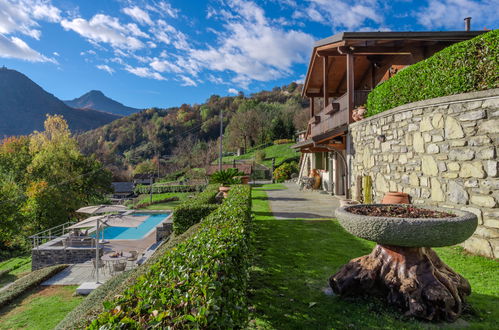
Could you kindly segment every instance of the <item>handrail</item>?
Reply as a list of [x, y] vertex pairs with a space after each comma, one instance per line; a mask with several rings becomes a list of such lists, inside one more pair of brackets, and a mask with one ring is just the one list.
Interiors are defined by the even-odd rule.
[[32, 240], [32, 244], [34, 248], [38, 248], [42, 244], [48, 241], [59, 237], [64, 235], [68, 231], [68, 227], [76, 223], [75, 221], [69, 221], [64, 223], [45, 230], [28, 237]]

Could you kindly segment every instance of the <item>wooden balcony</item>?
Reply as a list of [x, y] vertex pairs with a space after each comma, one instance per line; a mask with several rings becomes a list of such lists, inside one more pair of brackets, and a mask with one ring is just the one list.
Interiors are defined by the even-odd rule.
[[[342, 126], [347, 126], [349, 123], [350, 115], [347, 104], [347, 94], [345, 94], [334, 100], [325, 108], [314, 116], [313, 120], [310, 121], [311, 127], [311, 137], [317, 136], [321, 134], [326, 133]], [[366, 104], [367, 96], [370, 91], [359, 90], [354, 92], [354, 105], [355, 107]]]

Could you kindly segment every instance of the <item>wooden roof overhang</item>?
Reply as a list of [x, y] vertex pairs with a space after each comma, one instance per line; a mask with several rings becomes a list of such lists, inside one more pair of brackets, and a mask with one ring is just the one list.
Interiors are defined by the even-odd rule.
[[[369, 89], [379, 82], [391, 65], [409, 65], [426, 58], [438, 51], [454, 43], [470, 39], [487, 31], [450, 31], [446, 32], [343, 32], [317, 42], [313, 49], [302, 93], [303, 97], [323, 97], [324, 75], [323, 57], [328, 57], [327, 78], [328, 82], [327, 87], [329, 97], [337, 97], [343, 95], [347, 90], [346, 53], [354, 54], [354, 90]], [[373, 76], [371, 68], [373, 65], [378, 69]]]
[[339, 150], [346, 150], [346, 135], [348, 128], [346, 125], [344, 125], [328, 132], [318, 135], [306, 140], [291, 146], [291, 148], [298, 149], [303, 153], [318, 152], [327, 152], [332, 150], [330, 149]]

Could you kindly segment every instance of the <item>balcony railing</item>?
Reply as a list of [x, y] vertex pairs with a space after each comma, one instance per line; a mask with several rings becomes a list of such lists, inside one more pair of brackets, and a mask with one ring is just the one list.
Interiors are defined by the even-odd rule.
[[[335, 100], [315, 116], [311, 122], [311, 136], [316, 136], [330, 131], [341, 126], [349, 124], [349, 120], [350, 114], [348, 110], [348, 103], [347, 94], [345, 94]], [[365, 104], [367, 100], [367, 95], [371, 91], [359, 90], [354, 92], [354, 107], [356, 107]]]

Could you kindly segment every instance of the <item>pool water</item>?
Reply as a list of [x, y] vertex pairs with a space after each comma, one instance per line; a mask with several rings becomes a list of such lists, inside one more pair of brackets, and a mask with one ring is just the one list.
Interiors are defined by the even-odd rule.
[[[103, 236], [105, 240], [136, 240], [141, 239], [159, 224], [167, 217], [171, 214], [169, 213], [153, 214], [139, 213], [135, 213], [131, 216], [145, 216], [150, 215], [147, 219], [137, 227], [106, 227], [104, 230], [104, 236]], [[102, 235], [100, 232], [99, 235], [102, 239]]]

